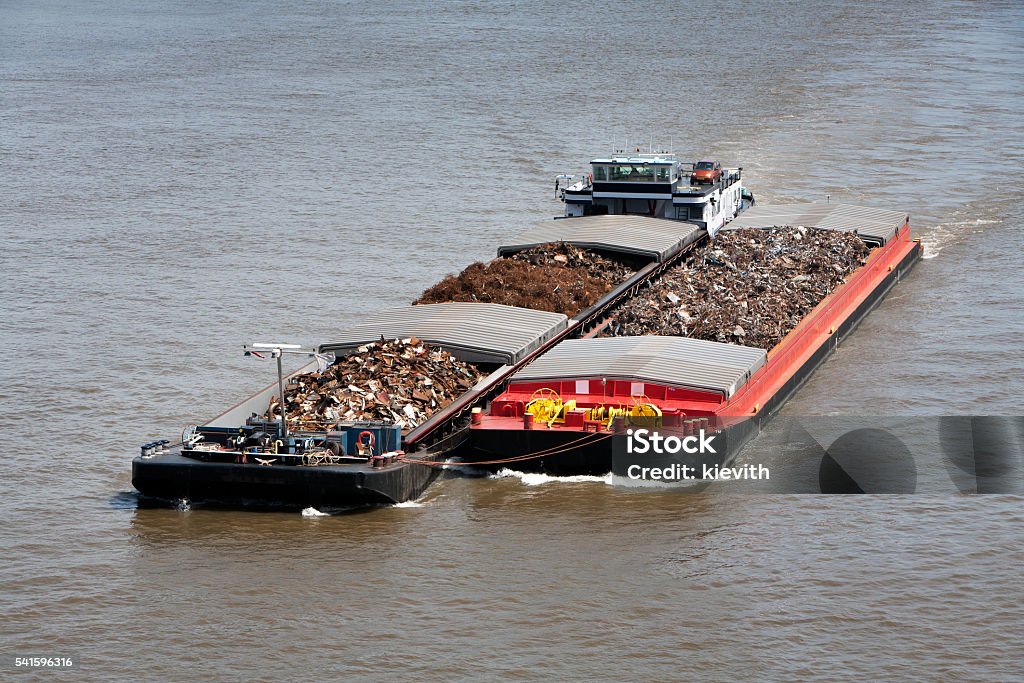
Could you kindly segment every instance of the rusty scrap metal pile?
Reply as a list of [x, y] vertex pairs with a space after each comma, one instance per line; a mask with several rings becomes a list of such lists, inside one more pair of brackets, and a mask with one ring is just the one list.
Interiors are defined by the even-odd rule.
[[450, 275], [424, 292], [413, 304], [423, 304], [459, 301], [494, 303], [560, 313], [571, 316], [592, 305], [635, 272], [629, 266], [591, 251], [563, 243], [550, 243], [485, 263], [478, 262], [469, 266], [458, 275]]
[[[452, 402], [477, 382], [482, 376], [474, 365], [461, 361], [445, 350], [431, 347], [415, 337], [375, 342], [358, 348], [356, 353], [339, 358], [322, 372], [307, 373], [291, 378], [285, 392], [286, 414], [289, 428], [296, 430], [325, 431], [340, 421], [381, 420], [398, 424], [405, 432], [422, 423], [434, 413]], [[264, 418], [268, 420], [280, 420], [279, 401], [275, 395]]]
[[611, 283], [616, 284], [623, 281], [633, 274], [634, 270], [620, 261], [602, 255], [594, 251], [563, 242], [556, 242], [543, 245], [518, 252], [508, 257], [509, 259], [523, 261], [536, 266], [584, 269], [589, 273]]
[[681, 336], [772, 349], [810, 311], [864, 262], [870, 250], [859, 237], [851, 233], [795, 227], [779, 227], [771, 229], [722, 230], [715, 239], [682, 264], [671, 269], [620, 310], [603, 336], [647, 335], [651, 334]]

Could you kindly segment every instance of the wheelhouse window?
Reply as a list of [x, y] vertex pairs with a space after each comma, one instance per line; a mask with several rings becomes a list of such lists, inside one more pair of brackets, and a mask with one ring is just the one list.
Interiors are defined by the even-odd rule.
[[656, 166], [656, 178], [657, 182], [670, 182], [670, 166]]
[[627, 164], [614, 165], [609, 167], [609, 181], [618, 182], [653, 182], [655, 179], [655, 172], [654, 167], [640, 164], [635, 165]]
[[594, 165], [593, 170], [593, 180], [598, 182], [602, 182], [607, 180], [606, 166]]

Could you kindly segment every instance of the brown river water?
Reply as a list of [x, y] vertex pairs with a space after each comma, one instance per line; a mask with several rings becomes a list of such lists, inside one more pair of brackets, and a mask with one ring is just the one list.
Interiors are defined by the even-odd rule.
[[[692, 680], [1021, 680], [1024, 670], [1024, 496], [940, 492], [885, 496], [792, 495], [713, 486], [699, 492], [625, 490], [600, 479], [446, 476], [413, 505], [327, 516], [190, 509], [139, 509], [130, 484], [130, 463], [141, 442], [174, 436], [270, 382], [271, 368], [241, 357], [241, 344], [262, 339], [314, 344], [379, 308], [406, 304], [445, 274], [492, 255], [502, 240], [563, 209], [551, 194], [556, 173], [583, 171], [589, 159], [636, 140], [740, 166], [759, 201], [827, 200], [906, 210], [926, 257], [783, 409], [784, 416], [1020, 415], [1024, 383], [1023, 191], [1024, 6], [1017, 2], [565, 2], [68, 2], [35, 3], [0, 2], [0, 310], [3, 483], [0, 499], [0, 666], [5, 680]], [[786, 465], [769, 429], [742, 454], [743, 461]], [[17, 669], [15, 656], [72, 656], [76, 668], [60, 672]]]

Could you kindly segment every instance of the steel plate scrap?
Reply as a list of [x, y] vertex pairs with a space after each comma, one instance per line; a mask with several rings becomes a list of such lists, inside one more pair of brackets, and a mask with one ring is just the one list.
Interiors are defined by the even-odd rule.
[[737, 344], [769, 350], [777, 344], [820, 302], [866, 261], [870, 249], [860, 237], [852, 233], [787, 226], [767, 229], [743, 229], [723, 231], [711, 242], [685, 262], [669, 270], [619, 312], [602, 335], [607, 336], [670, 335]]
[[[359, 347], [356, 352], [338, 359], [322, 372], [305, 373], [291, 378], [285, 390], [287, 422], [292, 430], [325, 431], [340, 421], [381, 420], [398, 424], [404, 432], [420, 424], [476, 384], [483, 377], [475, 365], [461, 361], [443, 349], [432, 347], [414, 337], [405, 339], [383, 340]], [[280, 418], [279, 401], [274, 397], [265, 416], [269, 421]]]

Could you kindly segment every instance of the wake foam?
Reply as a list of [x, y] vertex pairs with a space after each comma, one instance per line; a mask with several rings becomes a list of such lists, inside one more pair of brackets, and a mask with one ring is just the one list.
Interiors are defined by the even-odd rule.
[[945, 247], [962, 241], [968, 235], [981, 232], [980, 227], [987, 225], [1000, 223], [1000, 220], [994, 219], [977, 218], [936, 225], [922, 240], [923, 251], [922, 260], [929, 260], [938, 256]]
[[308, 507], [303, 509], [301, 513], [302, 517], [321, 517], [330, 516], [328, 513], [322, 512], [317, 509], [313, 507]]
[[471, 463], [465, 463], [453, 460], [445, 462], [441, 469], [442, 471], [456, 475], [472, 478], [481, 478], [489, 475], [489, 471], [479, 466], [475, 466]]
[[504, 468], [489, 477], [493, 479], [514, 478], [518, 479], [527, 486], [537, 486], [552, 483], [601, 483], [611, 485], [613, 477], [612, 472], [599, 476], [589, 475], [555, 476], [539, 473], [526, 473]]

